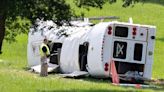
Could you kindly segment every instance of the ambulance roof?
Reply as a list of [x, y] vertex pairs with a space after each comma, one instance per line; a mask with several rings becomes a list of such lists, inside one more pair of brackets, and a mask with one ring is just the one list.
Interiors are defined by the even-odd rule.
[[124, 22], [113, 21], [109, 23], [114, 24], [118, 24], [123, 25], [136, 26], [144, 27], [151, 28], [156, 28], [156, 26], [148, 25], [136, 24], [125, 22]]

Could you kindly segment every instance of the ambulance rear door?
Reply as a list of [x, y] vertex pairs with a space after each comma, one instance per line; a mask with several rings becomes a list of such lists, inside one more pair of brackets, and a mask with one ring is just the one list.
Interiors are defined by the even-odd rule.
[[115, 24], [114, 26], [114, 30], [112, 46], [113, 46], [112, 49], [113, 47], [112, 56], [113, 60], [122, 62], [135, 63], [141, 64], [145, 64], [147, 45], [147, 41], [146, 43], [147, 37], [147, 32], [146, 28], [142, 28], [138, 25], [129, 25], [125, 24], [127, 25], [121, 24]]

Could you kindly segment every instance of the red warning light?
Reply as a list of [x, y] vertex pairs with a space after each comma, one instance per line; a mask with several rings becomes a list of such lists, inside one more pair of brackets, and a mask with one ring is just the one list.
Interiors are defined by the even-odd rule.
[[105, 67], [104, 70], [107, 71], [108, 71], [109, 64], [107, 63], [105, 63]]
[[111, 35], [112, 33], [112, 27], [110, 25], [108, 28], [108, 34]]
[[137, 30], [135, 26], [133, 29], [133, 31], [136, 31]]
[[136, 35], [136, 32], [135, 31], [131, 34]]
[[133, 27], [133, 30], [132, 35], [136, 36], [134, 35], [138, 34], [136, 32], [137, 28], [135, 27]]

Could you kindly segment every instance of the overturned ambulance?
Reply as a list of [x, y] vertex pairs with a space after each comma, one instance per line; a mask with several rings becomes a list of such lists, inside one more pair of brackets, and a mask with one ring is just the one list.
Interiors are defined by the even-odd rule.
[[66, 25], [59, 27], [55, 25], [52, 21], [37, 21], [37, 27], [31, 28], [29, 33], [28, 40], [28, 49], [27, 53], [28, 61], [28, 65], [29, 67], [41, 64], [40, 63], [39, 47], [45, 37], [50, 41], [51, 41], [50, 48], [51, 55], [49, 63], [56, 64], [60, 66], [60, 72], [67, 74], [71, 73], [75, 71], [86, 71], [92, 76], [100, 78], [106, 78], [111, 76], [109, 70], [110, 72], [110, 61], [113, 60], [115, 61], [115, 66], [119, 77], [133, 75], [136, 77], [136, 74], [140, 78], [150, 79], [152, 74], [152, 67], [153, 61], [154, 47], [156, 27], [154, 26], [143, 25], [130, 23], [119, 22], [115, 21], [109, 22], [101, 22], [97, 24], [93, 25], [87, 21], [72, 21], [70, 26]]

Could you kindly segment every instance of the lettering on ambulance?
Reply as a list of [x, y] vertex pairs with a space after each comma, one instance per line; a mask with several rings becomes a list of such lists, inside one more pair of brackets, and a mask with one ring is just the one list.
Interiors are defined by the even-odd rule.
[[119, 54], [123, 55], [123, 51], [122, 51], [124, 47], [124, 45], [120, 46], [121, 45], [117, 43], [117, 48], [116, 52], [116, 56], [117, 58]]
[[114, 58], [125, 59], [126, 59], [127, 43], [126, 42], [116, 41], [114, 42], [114, 46], [113, 50], [114, 48], [113, 56]]

